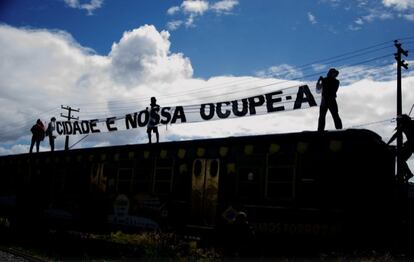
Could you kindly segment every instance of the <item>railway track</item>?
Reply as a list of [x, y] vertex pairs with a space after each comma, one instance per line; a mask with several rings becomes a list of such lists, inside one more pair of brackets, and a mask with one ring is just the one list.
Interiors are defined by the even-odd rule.
[[13, 248], [4, 247], [0, 247], [0, 261], [9, 262], [45, 262], [49, 260], [47, 260], [38, 258], [26, 252]]

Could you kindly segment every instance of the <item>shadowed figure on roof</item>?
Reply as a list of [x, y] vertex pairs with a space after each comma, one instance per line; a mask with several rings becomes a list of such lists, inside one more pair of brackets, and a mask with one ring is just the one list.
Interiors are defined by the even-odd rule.
[[323, 131], [325, 128], [325, 122], [326, 114], [329, 109], [333, 118], [336, 129], [342, 129], [342, 122], [339, 116], [337, 103], [336, 98], [336, 94], [339, 87], [340, 82], [336, 78], [339, 73], [336, 69], [332, 68], [328, 72], [325, 78], [321, 76], [318, 80], [316, 85], [317, 91], [322, 89], [322, 97], [320, 107], [318, 125], [318, 131]]
[[40, 119], [38, 119], [35, 125], [33, 125], [31, 129], [32, 135], [31, 144], [29, 153], [32, 153], [34, 145], [36, 144], [36, 152], [40, 152], [39, 151], [40, 142], [43, 141], [43, 140], [45, 136], [45, 129], [44, 125]]
[[404, 114], [399, 116], [399, 120], [395, 132], [388, 142], [388, 145], [392, 143], [399, 135], [404, 134], [406, 137], [406, 142], [404, 142], [401, 151], [401, 156], [404, 161], [403, 168], [403, 179], [407, 182], [413, 175], [408, 166], [406, 162], [412, 154], [414, 150], [414, 121], [408, 115]]
[[55, 146], [55, 142], [56, 136], [54, 132], [55, 130], [55, 124], [56, 118], [54, 117], [52, 117], [50, 121], [46, 130], [46, 135], [48, 136], [49, 140], [50, 147], [52, 152], [54, 151]]
[[149, 142], [150, 144], [151, 142], [151, 133], [154, 132], [156, 136], [156, 143], [160, 142], [159, 141], [159, 134], [157, 125], [159, 124], [160, 118], [159, 114], [160, 108], [161, 107], [157, 104], [156, 103], [156, 99], [155, 97], [151, 97], [150, 109], [149, 114], [149, 119], [147, 127], [147, 131]]

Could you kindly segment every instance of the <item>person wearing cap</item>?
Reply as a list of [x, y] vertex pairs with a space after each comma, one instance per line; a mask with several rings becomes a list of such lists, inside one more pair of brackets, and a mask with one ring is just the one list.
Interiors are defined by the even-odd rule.
[[154, 132], [156, 135], [156, 143], [160, 142], [159, 141], [159, 134], [157, 125], [158, 125], [160, 120], [160, 116], [158, 115], [160, 110], [160, 106], [157, 104], [156, 103], [156, 99], [155, 97], [151, 97], [150, 109], [149, 114], [149, 120], [147, 126], [147, 132], [150, 145], [151, 143], [151, 132]]
[[54, 151], [55, 143], [55, 141], [56, 137], [54, 133], [55, 129], [55, 124], [56, 118], [54, 117], [52, 117], [50, 121], [46, 130], [46, 133], [49, 138], [49, 142], [52, 153]]
[[403, 178], [406, 182], [413, 177], [413, 173], [410, 170], [406, 162], [411, 156], [414, 150], [414, 123], [411, 118], [411, 117], [405, 114], [401, 114], [403, 115], [398, 116], [397, 122], [397, 126], [393, 135], [388, 142], [387, 145], [389, 145], [400, 135], [404, 134], [407, 140], [403, 144], [401, 151], [401, 156], [404, 160], [403, 171]]
[[331, 68], [328, 72], [325, 78], [321, 76], [318, 80], [317, 85], [322, 87], [322, 97], [320, 107], [318, 123], [318, 131], [324, 131], [325, 127], [325, 122], [326, 114], [329, 109], [333, 118], [336, 129], [342, 129], [342, 122], [338, 112], [338, 106], [336, 100], [336, 94], [339, 87], [340, 82], [336, 78], [339, 73], [335, 68]]

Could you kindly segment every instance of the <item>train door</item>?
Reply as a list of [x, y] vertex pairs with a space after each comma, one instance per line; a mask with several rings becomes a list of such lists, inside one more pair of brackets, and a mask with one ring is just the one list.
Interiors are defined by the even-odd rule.
[[213, 226], [215, 223], [218, 195], [219, 175], [219, 159], [195, 159], [193, 163], [192, 173], [191, 208], [191, 213], [192, 223], [204, 226]]

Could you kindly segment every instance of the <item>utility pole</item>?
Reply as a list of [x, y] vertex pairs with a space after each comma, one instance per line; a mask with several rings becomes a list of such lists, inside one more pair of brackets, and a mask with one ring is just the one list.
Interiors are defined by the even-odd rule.
[[[80, 109], [74, 109], [69, 106], [65, 106], [61, 105], [61, 109], [66, 110], [68, 111], [67, 115], [63, 115], [61, 112], [61, 117], [65, 118], [69, 121], [73, 119], [75, 120], [79, 120], [79, 117], [75, 117], [72, 115], [72, 111], [75, 112], [80, 112]], [[66, 135], [65, 142], [65, 150], [69, 150], [69, 135]]]
[[[397, 49], [397, 53], [394, 54], [395, 58], [397, 62], [397, 128], [401, 125], [402, 105], [402, 96], [401, 75], [401, 66], [408, 70], [408, 64], [403, 60], [401, 60], [401, 55], [408, 56], [408, 51], [402, 49], [401, 44], [396, 39], [393, 44]], [[397, 137], [397, 177], [399, 181], [404, 181], [403, 167], [403, 160], [401, 156], [401, 152], [403, 141], [402, 131]]]

